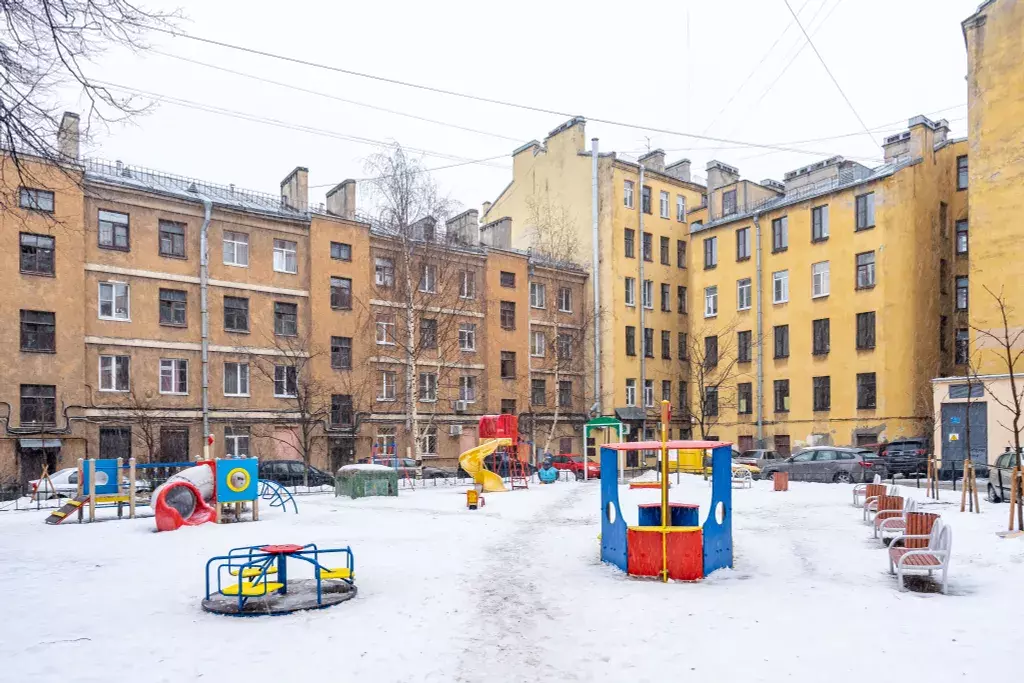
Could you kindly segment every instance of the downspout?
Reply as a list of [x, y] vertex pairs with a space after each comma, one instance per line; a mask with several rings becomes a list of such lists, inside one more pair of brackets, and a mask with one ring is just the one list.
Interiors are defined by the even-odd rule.
[[209, 265], [208, 242], [208, 230], [211, 219], [213, 202], [207, 197], [201, 197], [204, 207], [204, 219], [200, 233], [200, 294], [201, 316], [201, 343], [203, 443], [204, 459], [210, 459], [209, 446], [210, 427], [209, 422], [209, 321], [208, 298]]
[[763, 353], [763, 288], [762, 265], [762, 248], [761, 227], [759, 221], [759, 214], [755, 213], [753, 219], [755, 229], [756, 251], [756, 332], [757, 356], [757, 376], [756, 381], [757, 403], [757, 415], [756, 419], [757, 431], [757, 448], [764, 448], [763, 420], [764, 414], [764, 394], [763, 390], [764, 376]]
[[[639, 219], [638, 226], [638, 233], [640, 257], [639, 256], [638, 288], [641, 300], [639, 306], [639, 328], [641, 345], [640, 362], [640, 377], [638, 390], [640, 394], [640, 401], [644, 416], [641, 426], [642, 432], [637, 440], [644, 440], [646, 432], [646, 346], [645, 323], [644, 282], [644, 224], [643, 197], [645, 166], [640, 162], [639, 167], [639, 190], [640, 200], [638, 204]], [[653, 202], [653, 195], [650, 201]]]
[[[599, 187], [598, 138], [591, 138], [592, 170], [592, 280], [594, 304], [594, 376], [595, 398], [593, 410], [599, 416], [603, 415], [602, 404], [600, 315], [601, 306], [600, 281], [599, 218]], [[586, 435], [583, 452], [586, 453]], [[585, 478], [587, 468], [584, 467]]]

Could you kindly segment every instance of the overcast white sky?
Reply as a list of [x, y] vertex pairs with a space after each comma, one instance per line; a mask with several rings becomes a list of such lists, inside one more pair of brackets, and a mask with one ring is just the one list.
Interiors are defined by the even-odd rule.
[[[753, 180], [774, 176], [837, 153], [873, 165], [881, 162], [879, 143], [917, 113], [949, 119], [955, 136], [966, 132], [966, 57], [960, 22], [974, 11], [980, 0], [789, 0], [837, 80], [875, 137], [872, 142], [829, 78], [781, 0], [677, 0], [641, 3], [517, 2], [316, 2], [268, 0], [177, 0], [188, 19], [180, 27], [188, 33], [381, 76], [559, 111], [746, 142], [777, 143], [843, 136], [794, 146], [820, 154], [773, 151], [589, 122], [586, 134], [600, 137], [602, 150], [636, 155], [649, 147], [664, 147], [670, 160], [689, 156], [698, 175], [709, 159], [725, 160]], [[436, 171], [441, 189], [469, 208], [494, 198], [511, 178], [511, 150], [532, 139], [541, 139], [565, 118], [441, 95], [155, 34], [152, 54], [109, 53], [93, 70], [94, 77], [161, 95], [280, 122], [277, 126], [159, 101], [131, 124], [95, 131], [87, 155], [277, 194], [280, 180], [297, 164], [310, 168], [311, 202], [321, 201], [328, 187], [348, 177], [365, 177], [364, 160], [376, 147], [350, 138], [392, 142], [434, 153], [422, 159], [428, 168], [505, 154], [503, 159]], [[327, 97], [267, 83], [167, 56], [174, 55], [322, 93]], [[333, 98], [356, 101], [482, 131], [471, 132], [363, 107]], [[316, 128], [319, 134], [285, 126]]]

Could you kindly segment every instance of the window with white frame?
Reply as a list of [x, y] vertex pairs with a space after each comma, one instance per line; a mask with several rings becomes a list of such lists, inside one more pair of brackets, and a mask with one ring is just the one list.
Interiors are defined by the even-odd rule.
[[624, 180], [624, 206], [631, 209], [634, 208], [634, 183], [630, 180]]
[[375, 285], [383, 287], [390, 287], [394, 286], [394, 278], [395, 276], [394, 263], [392, 259], [378, 256], [375, 260]]
[[437, 398], [437, 374], [432, 372], [421, 372], [419, 375], [419, 400], [425, 402], [436, 402]]
[[654, 306], [653, 305], [653, 280], [644, 280], [642, 287], [642, 302], [645, 309], [653, 310]]
[[372, 452], [375, 457], [395, 456], [397, 451], [396, 430], [395, 426], [377, 426], [372, 445]]
[[476, 339], [476, 323], [460, 323], [459, 330], [459, 346], [461, 351], [476, 351], [475, 343]]
[[293, 241], [275, 239], [273, 243], [273, 267], [276, 272], [280, 272], [293, 274], [297, 273], [297, 243]]
[[460, 376], [459, 393], [459, 400], [467, 403], [471, 403], [475, 402], [476, 396], [476, 392], [477, 380], [476, 376], [470, 375]]
[[274, 393], [275, 397], [296, 397], [298, 393], [297, 383], [298, 377], [298, 368], [293, 365], [275, 365], [274, 370]]
[[100, 282], [98, 291], [99, 311], [99, 319], [130, 321], [130, 288], [127, 283], [117, 282]]
[[250, 428], [247, 426], [237, 426], [229, 425], [225, 427], [224, 435], [225, 451], [226, 457], [235, 458], [249, 457], [250, 451]]
[[531, 334], [531, 356], [536, 357], [542, 357], [545, 355], [546, 347], [546, 337], [544, 331], [533, 331]]
[[773, 286], [773, 303], [779, 304], [788, 302], [789, 289], [788, 280], [788, 270], [773, 272], [772, 276]]
[[164, 394], [188, 395], [188, 359], [160, 359], [159, 393]]
[[376, 343], [379, 345], [395, 345], [395, 329], [396, 323], [394, 315], [389, 313], [378, 313], [376, 316]]
[[685, 197], [681, 195], [676, 195], [676, 220], [679, 222], [685, 222], [686, 218], [686, 212]]
[[460, 298], [467, 299], [474, 299], [476, 292], [475, 274], [473, 271], [465, 270], [460, 272]]
[[423, 264], [421, 271], [421, 275], [418, 289], [420, 292], [429, 293], [435, 293], [437, 282], [437, 266], [433, 264]]
[[827, 261], [812, 264], [812, 297], [815, 298], [828, 296], [830, 291], [830, 270], [828, 261]]
[[737, 281], [737, 310], [750, 310], [752, 301], [752, 282], [751, 278], [744, 278]]
[[530, 304], [531, 308], [542, 309], [546, 308], [546, 285], [542, 283], [532, 282], [530, 284]]
[[710, 286], [705, 288], [705, 304], [704, 317], [712, 317], [717, 316], [718, 310], [718, 295], [717, 286]]
[[231, 396], [240, 397], [249, 396], [249, 367], [248, 363], [238, 362], [224, 362], [224, 385], [223, 390], [225, 396]]
[[245, 233], [229, 231], [225, 230], [223, 234], [223, 264], [228, 265], [246, 267], [249, 265], [249, 235]]
[[100, 391], [121, 392], [129, 392], [130, 374], [130, 356], [100, 355], [99, 360], [99, 383]]
[[644, 403], [645, 407], [650, 408], [654, 406], [654, 396], [653, 379], [646, 379], [644, 382]]
[[625, 305], [630, 306], [635, 306], [636, 304], [635, 298], [636, 292], [636, 279], [632, 277], [624, 277], [624, 283], [625, 287], [624, 296]]
[[425, 456], [437, 456], [437, 425], [430, 425], [421, 428], [419, 440], [420, 442], [421, 454]]
[[380, 371], [379, 393], [377, 399], [379, 401], [394, 401], [396, 396], [396, 392], [397, 372], [389, 370]]
[[625, 398], [626, 406], [631, 407], [636, 407], [636, 379], [629, 378], [626, 379]]
[[660, 217], [668, 219], [670, 216], [670, 197], [669, 193], [665, 191], [660, 191]]
[[559, 290], [559, 295], [558, 299], [559, 303], [559, 312], [572, 312], [572, 290], [568, 287], [561, 287]]

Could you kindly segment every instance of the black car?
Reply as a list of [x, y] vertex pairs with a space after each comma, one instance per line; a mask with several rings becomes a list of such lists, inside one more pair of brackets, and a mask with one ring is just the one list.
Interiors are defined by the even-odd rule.
[[901, 474], [906, 477], [910, 477], [920, 473], [927, 473], [928, 451], [927, 441], [923, 438], [907, 439], [898, 439], [887, 443], [879, 444], [877, 452], [879, 457], [884, 463], [889, 476], [896, 474]]
[[302, 460], [271, 460], [259, 462], [259, 478], [274, 481], [286, 487], [306, 486], [306, 474], [308, 469], [308, 486], [312, 487], [325, 486], [334, 486], [335, 481], [333, 476], [312, 466], [306, 466]]

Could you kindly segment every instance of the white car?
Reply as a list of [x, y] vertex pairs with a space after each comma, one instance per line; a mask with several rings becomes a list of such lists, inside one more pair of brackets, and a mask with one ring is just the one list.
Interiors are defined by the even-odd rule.
[[[74, 497], [78, 491], [78, 473], [77, 468], [64, 468], [49, 476], [48, 480], [38, 479], [29, 482], [33, 491], [33, 495], [37, 495], [39, 499], [47, 499], [57, 497]], [[136, 480], [136, 492], [149, 491], [151, 487], [147, 481]], [[107, 484], [108, 478], [106, 472], [96, 472], [97, 485], [101, 486]], [[122, 484], [126, 489], [129, 484], [128, 477], [123, 477]]]

